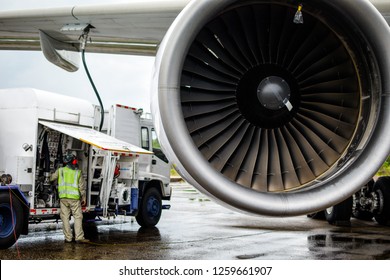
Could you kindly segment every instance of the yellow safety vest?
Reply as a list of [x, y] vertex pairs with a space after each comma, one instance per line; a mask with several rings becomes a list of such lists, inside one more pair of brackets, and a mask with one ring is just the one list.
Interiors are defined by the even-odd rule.
[[78, 183], [80, 178], [81, 172], [78, 170], [74, 170], [68, 167], [64, 167], [59, 169], [58, 184], [58, 190], [60, 199], [66, 198], [67, 199], [73, 199], [78, 200], [80, 199], [80, 195]]

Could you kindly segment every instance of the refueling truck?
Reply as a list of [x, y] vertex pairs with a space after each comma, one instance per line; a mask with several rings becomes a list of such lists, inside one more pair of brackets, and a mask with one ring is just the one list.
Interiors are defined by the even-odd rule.
[[145, 227], [153, 227], [159, 222], [163, 208], [170, 208], [162, 205], [162, 200], [170, 200], [171, 194], [169, 183], [170, 164], [157, 148], [158, 144], [153, 137], [153, 128], [150, 120], [143, 118], [140, 110], [118, 105], [113, 106], [108, 114], [106, 133], [97, 131], [98, 115], [100, 108], [82, 99], [34, 89], [0, 89], [0, 238], [0, 248], [4, 249], [13, 245], [21, 234], [28, 234], [29, 224], [44, 221], [58, 221], [60, 212], [59, 201], [56, 182], [50, 182], [50, 174], [63, 165], [62, 156], [69, 151], [77, 155], [79, 168], [87, 185], [87, 205], [83, 207], [84, 218], [88, 220], [119, 215], [135, 216], [139, 225]]

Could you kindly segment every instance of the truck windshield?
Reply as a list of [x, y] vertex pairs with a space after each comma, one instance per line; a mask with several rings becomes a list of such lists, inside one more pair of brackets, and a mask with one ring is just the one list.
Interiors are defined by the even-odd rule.
[[160, 144], [158, 140], [157, 135], [154, 129], [154, 128], [151, 129], [152, 135], [152, 145], [153, 151], [156, 156], [162, 160], [167, 163], [169, 162], [165, 155], [162, 151]]

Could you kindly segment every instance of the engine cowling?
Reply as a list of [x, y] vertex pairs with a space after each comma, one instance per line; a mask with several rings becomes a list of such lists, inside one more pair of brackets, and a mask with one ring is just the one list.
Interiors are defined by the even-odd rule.
[[[312, 0], [308, 1], [280, 0], [199, 1], [195, 0], [186, 7], [171, 26], [158, 51], [153, 85], [152, 108], [156, 129], [164, 151], [182, 176], [197, 188], [227, 205], [251, 213], [276, 216], [290, 216], [315, 212], [340, 202], [353, 194], [373, 176], [389, 155], [390, 125], [390, 78], [390, 32], [386, 21], [370, 2], [365, 0], [347, 1]], [[299, 4], [303, 5], [303, 25], [293, 21]]]

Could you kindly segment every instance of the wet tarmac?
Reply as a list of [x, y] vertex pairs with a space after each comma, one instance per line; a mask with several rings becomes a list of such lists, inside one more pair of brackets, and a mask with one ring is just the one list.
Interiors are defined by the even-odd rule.
[[115, 219], [106, 219], [89, 226], [86, 230], [86, 237], [91, 240], [91, 244], [64, 244], [61, 223], [43, 223], [31, 226], [29, 235], [20, 237], [16, 245], [8, 249], [0, 251], [0, 260], [166, 260], [318, 260], [390, 260], [390, 227], [379, 226], [373, 221], [363, 221], [352, 218], [351, 227], [334, 227], [323, 221], [310, 219], [306, 217], [280, 218], [258, 217], [236, 212], [218, 205], [186, 184], [174, 183], [170, 210], [164, 210], [160, 222], [156, 228], [150, 229], [140, 228], [133, 218], [120, 216]]

